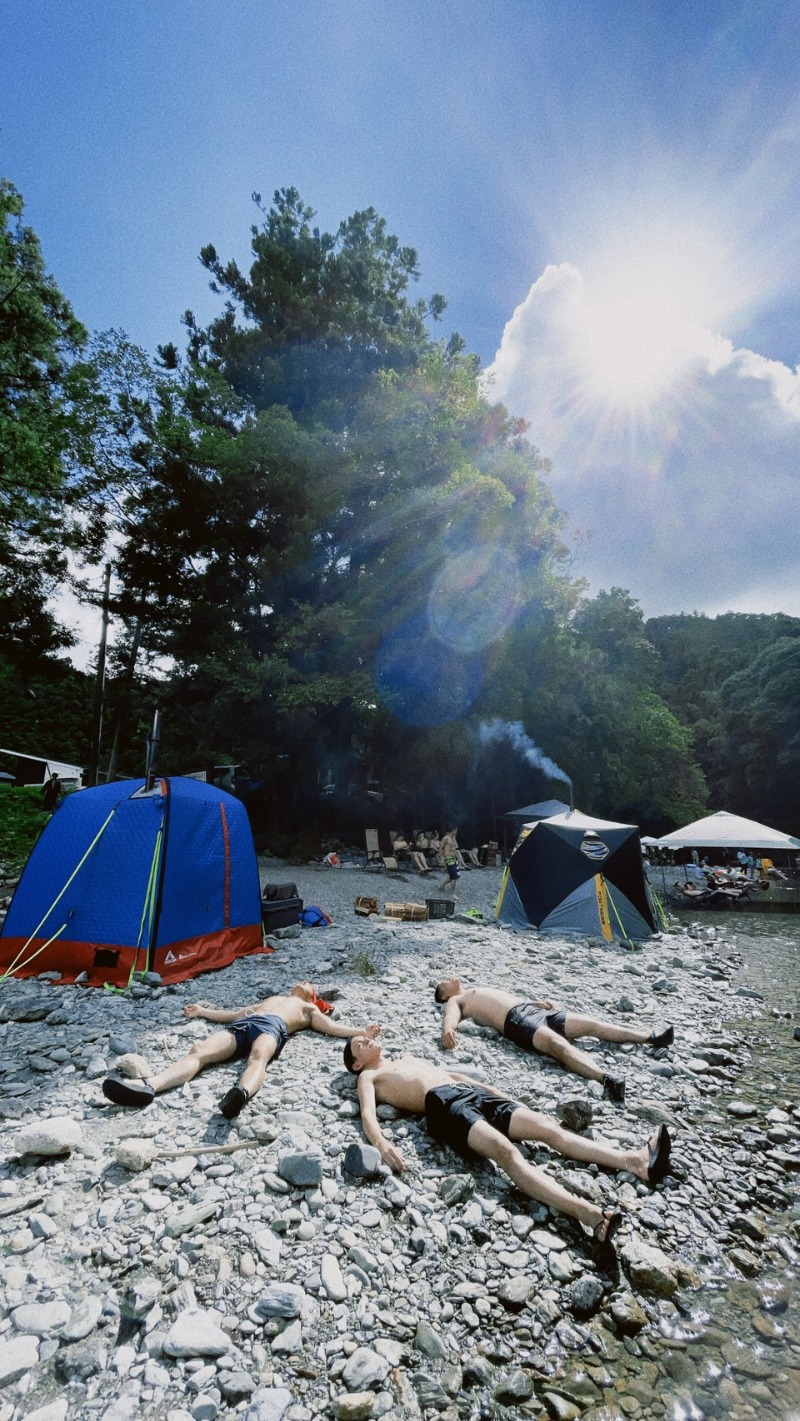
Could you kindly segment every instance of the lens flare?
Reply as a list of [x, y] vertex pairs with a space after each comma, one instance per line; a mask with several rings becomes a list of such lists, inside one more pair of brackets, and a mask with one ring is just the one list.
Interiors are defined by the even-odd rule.
[[469, 655], [478, 652], [498, 639], [514, 621], [522, 604], [521, 579], [516, 561], [511, 553], [496, 544], [481, 548], [471, 548], [450, 558], [434, 582], [428, 604], [430, 627], [439, 640], [455, 650]]
[[449, 723], [462, 718], [468, 713], [481, 688], [483, 671], [479, 657], [461, 655], [432, 635], [426, 618], [413, 618], [406, 621], [386, 638], [376, 655], [373, 667], [373, 681], [381, 701], [397, 718], [411, 725], [430, 726]]

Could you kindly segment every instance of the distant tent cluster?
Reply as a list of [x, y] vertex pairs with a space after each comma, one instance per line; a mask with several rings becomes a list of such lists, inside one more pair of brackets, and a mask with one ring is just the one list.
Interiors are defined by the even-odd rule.
[[161, 778], [148, 793], [143, 780], [116, 782], [70, 795], [50, 819], [33, 850], [13, 898], [0, 937], [0, 973], [27, 977], [54, 970], [68, 983], [85, 973], [89, 985], [125, 986], [134, 972], [153, 970], [169, 984], [227, 965], [239, 956], [263, 950], [258, 865], [245, 807], [229, 794], [192, 778]]

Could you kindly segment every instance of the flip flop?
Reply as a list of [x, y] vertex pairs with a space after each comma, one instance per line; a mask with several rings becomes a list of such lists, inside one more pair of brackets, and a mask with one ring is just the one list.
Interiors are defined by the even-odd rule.
[[652, 1188], [659, 1184], [668, 1172], [671, 1149], [671, 1139], [666, 1125], [662, 1124], [658, 1127], [655, 1138], [655, 1144], [650, 1146], [648, 1169], [648, 1181]]
[[[598, 1248], [604, 1249], [610, 1247], [613, 1237], [623, 1222], [623, 1213], [618, 1209], [610, 1207], [603, 1211], [603, 1216], [593, 1231], [593, 1239]], [[598, 1237], [598, 1230], [602, 1229], [605, 1225], [605, 1233], [602, 1239]]]
[[150, 1105], [155, 1097], [155, 1090], [149, 1082], [138, 1079], [123, 1079], [113, 1076], [109, 1076], [103, 1081], [102, 1090], [107, 1099], [116, 1104], [141, 1108]]
[[239, 1086], [235, 1086], [228, 1091], [219, 1102], [219, 1108], [221, 1113], [225, 1118], [230, 1120], [237, 1117], [250, 1098], [247, 1092]]

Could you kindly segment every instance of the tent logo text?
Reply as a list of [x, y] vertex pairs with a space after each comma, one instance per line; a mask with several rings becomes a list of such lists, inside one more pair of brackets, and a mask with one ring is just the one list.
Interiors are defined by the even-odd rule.
[[607, 845], [594, 832], [585, 834], [580, 846], [581, 852], [592, 861], [597, 862], [603, 861], [608, 856], [610, 851]]

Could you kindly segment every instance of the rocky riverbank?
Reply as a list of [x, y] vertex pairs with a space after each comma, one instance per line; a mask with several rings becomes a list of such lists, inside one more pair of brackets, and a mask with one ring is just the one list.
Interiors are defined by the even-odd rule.
[[[768, 1105], [752, 1102], [746, 1087], [758, 1027], [784, 1005], [741, 981], [736, 944], [705, 924], [657, 940], [634, 954], [615, 945], [501, 931], [489, 919], [500, 872], [474, 870], [460, 880], [458, 907], [488, 914], [417, 924], [353, 916], [355, 894], [422, 902], [439, 878], [270, 865], [261, 877], [296, 882], [302, 897], [331, 911], [335, 925], [280, 941], [273, 955], [247, 959], [174, 990], [141, 984], [123, 996], [33, 981], [3, 983], [0, 1004], [0, 1421], [132, 1421], [132, 1417], [203, 1421], [238, 1415], [250, 1421], [311, 1421], [315, 1417], [553, 1417], [557, 1418], [788, 1417], [800, 1394], [800, 1330], [792, 1301], [800, 1243], [800, 1107], [780, 1085]], [[99, 1082], [120, 1054], [135, 1051], [157, 1066], [185, 1050], [210, 1028], [181, 1016], [183, 1003], [202, 998], [227, 1007], [248, 1004], [301, 978], [311, 978], [345, 1021], [382, 1021], [387, 1049], [431, 1056], [481, 1075], [522, 1100], [628, 1148], [665, 1120], [675, 1136], [674, 1171], [654, 1193], [628, 1175], [612, 1175], [529, 1147], [530, 1156], [576, 1193], [625, 1209], [614, 1264], [598, 1263], [581, 1227], [525, 1199], [490, 1165], [472, 1167], [429, 1141], [418, 1121], [381, 1106], [386, 1131], [400, 1144], [410, 1168], [400, 1179], [378, 1169], [362, 1142], [353, 1078], [342, 1070], [340, 1044], [306, 1033], [291, 1041], [255, 1101], [230, 1125], [215, 1105], [237, 1076], [235, 1065], [219, 1066], [140, 1113], [119, 1109], [103, 1099]], [[675, 1023], [675, 1045], [668, 1050], [583, 1043], [609, 1071], [627, 1076], [627, 1104], [615, 1108], [590, 1084], [467, 1023], [455, 1054], [442, 1055], [431, 987], [446, 971], [615, 1019]], [[742, 1298], [737, 1336], [723, 1325], [715, 1301], [727, 1293]], [[60, 1142], [50, 1146], [40, 1130], [54, 1118]], [[137, 1159], [119, 1147], [133, 1138], [146, 1141]], [[220, 1154], [214, 1146], [234, 1143], [248, 1147]]]

